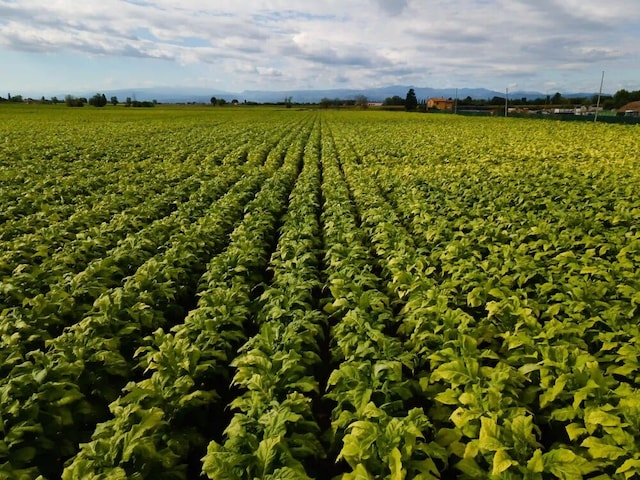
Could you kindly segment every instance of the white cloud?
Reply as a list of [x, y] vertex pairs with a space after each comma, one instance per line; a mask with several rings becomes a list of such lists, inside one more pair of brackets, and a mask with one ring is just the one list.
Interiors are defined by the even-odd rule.
[[515, 76], [522, 88], [533, 89], [554, 81], [554, 72], [575, 72], [566, 85], [584, 83], [594, 71], [610, 69], [640, 81], [637, 47], [640, 42], [640, 3], [636, 0], [505, 0], [339, 0], [321, 0], [303, 3], [286, 0], [227, 2], [205, 2], [201, 0], [114, 1], [90, 0], [79, 2], [68, 0], [0, 0], [0, 52], [23, 52], [27, 54], [63, 53], [114, 58], [144, 58], [167, 63], [163, 68], [200, 68], [202, 75], [215, 65], [216, 78], [233, 90], [259, 85], [266, 88], [332, 87], [350, 85], [368, 86], [405, 82], [430, 82], [430, 86], [453, 85], [503, 87]]

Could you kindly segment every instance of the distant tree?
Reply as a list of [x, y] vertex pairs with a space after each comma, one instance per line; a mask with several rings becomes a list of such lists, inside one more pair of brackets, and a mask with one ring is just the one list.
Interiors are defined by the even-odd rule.
[[551, 103], [554, 105], [559, 105], [566, 102], [564, 98], [561, 94], [560, 92], [556, 92], [552, 97], [551, 99]]
[[332, 100], [326, 97], [325, 97], [320, 100], [319, 104], [321, 108], [328, 109], [332, 102]]
[[132, 105], [132, 101], [131, 97], [126, 97], [125, 104], [125, 106], [130, 107]]
[[133, 100], [129, 106], [136, 108], [146, 107], [147, 108], [153, 107], [156, 105], [152, 102], [148, 101], [141, 101]]
[[405, 99], [397, 95], [396, 95], [392, 97], [388, 97], [384, 100], [383, 105], [388, 106], [404, 106], [405, 102]]
[[52, 102], [50, 103], [56, 104], [60, 102], [59, 99], [55, 96], [53, 96], [50, 101]]
[[417, 98], [415, 92], [413, 88], [411, 88], [407, 93], [405, 100], [405, 109], [408, 111], [415, 111], [417, 107], [418, 103]]
[[211, 105], [215, 106], [217, 103], [217, 98], [214, 96], [212, 96], [210, 100]]
[[368, 106], [368, 100], [366, 96], [364, 95], [357, 95], [355, 98], [355, 104], [362, 109], [366, 109]]
[[612, 99], [614, 104], [614, 108], [620, 108], [627, 104], [631, 102], [640, 101], [640, 90], [633, 91], [629, 91], [625, 89], [621, 89], [614, 94]]
[[117, 96], [112, 96], [110, 99], [110, 103], [114, 106], [118, 105], [118, 100]]
[[633, 92], [630, 92], [625, 89], [621, 89], [615, 93], [613, 97], [615, 108], [620, 108], [633, 100], [632, 95]]
[[77, 98], [71, 95], [66, 95], [65, 98], [65, 105], [68, 107], [82, 107], [87, 103], [85, 98]]
[[473, 98], [470, 96], [468, 96], [466, 97], [460, 101], [459, 102], [460, 105], [473, 105], [474, 103]]
[[240, 102], [236, 99], [233, 99], [231, 102], [232, 105], [236, 105]]
[[107, 105], [107, 100], [105, 95], [97, 93], [90, 99], [89, 100], [89, 104], [95, 107], [103, 107]]
[[227, 101], [223, 98], [219, 98], [221, 99], [218, 99], [217, 103], [219, 106], [223, 106], [226, 105]]
[[287, 108], [291, 108], [292, 104], [292, 97], [290, 96], [286, 97], [285, 98], [284, 103], [286, 107]]
[[[613, 98], [613, 96], [609, 95], [602, 95], [600, 101], [600, 106], [606, 110], [613, 109], [615, 108], [615, 104]], [[596, 105], [597, 103], [598, 97], [597, 95], [593, 95], [591, 99], [591, 105]]]

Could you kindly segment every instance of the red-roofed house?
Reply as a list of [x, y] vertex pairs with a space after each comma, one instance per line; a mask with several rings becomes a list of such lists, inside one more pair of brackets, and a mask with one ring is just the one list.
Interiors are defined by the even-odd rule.
[[439, 110], [452, 111], [454, 108], [454, 101], [445, 99], [441, 97], [439, 98], [432, 98], [428, 99], [427, 106], [428, 109], [435, 109]]
[[620, 115], [636, 117], [640, 116], [640, 101], [635, 101], [627, 104], [617, 110], [618, 115]]

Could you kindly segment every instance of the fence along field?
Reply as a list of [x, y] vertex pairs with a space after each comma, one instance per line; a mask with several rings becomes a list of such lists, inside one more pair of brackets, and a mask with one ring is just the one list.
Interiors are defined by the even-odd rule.
[[640, 232], [640, 176], [637, 127], [393, 113], [159, 107], [146, 113], [112, 108], [80, 111], [26, 106], [0, 112], [0, 478], [217, 479], [437, 479], [441, 478], [630, 479], [640, 475]]

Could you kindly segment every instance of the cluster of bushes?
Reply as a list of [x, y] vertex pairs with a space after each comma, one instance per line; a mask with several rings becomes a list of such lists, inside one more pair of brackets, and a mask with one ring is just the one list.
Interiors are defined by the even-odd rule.
[[65, 105], [69, 107], [83, 107], [89, 101], [84, 97], [75, 97], [71, 95], [66, 95], [65, 98]]
[[153, 101], [131, 101], [129, 98], [125, 103], [125, 107], [154, 107], [157, 102]]
[[97, 94], [88, 99], [85, 97], [75, 97], [71, 95], [65, 95], [65, 105], [69, 107], [82, 107], [87, 103], [95, 107], [103, 107], [107, 105], [107, 100], [105, 94]]

